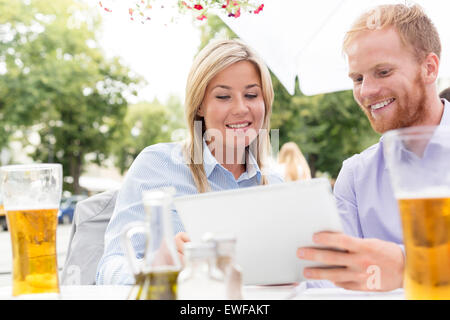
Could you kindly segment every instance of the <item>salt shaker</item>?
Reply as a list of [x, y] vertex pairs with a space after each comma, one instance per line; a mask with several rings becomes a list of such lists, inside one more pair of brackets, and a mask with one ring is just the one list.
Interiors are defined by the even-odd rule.
[[178, 300], [222, 300], [226, 299], [226, 289], [224, 275], [216, 266], [217, 257], [214, 243], [210, 242], [189, 242], [184, 245], [184, 255], [185, 265], [178, 278]]
[[235, 260], [236, 242], [236, 238], [231, 235], [210, 235], [203, 238], [205, 241], [209, 241], [215, 244], [217, 255], [217, 267], [224, 273], [226, 288], [226, 299], [237, 300], [242, 299], [242, 270]]

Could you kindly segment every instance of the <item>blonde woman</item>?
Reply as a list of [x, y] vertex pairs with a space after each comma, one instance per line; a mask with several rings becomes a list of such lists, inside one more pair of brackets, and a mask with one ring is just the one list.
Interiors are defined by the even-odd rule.
[[289, 142], [284, 144], [280, 150], [278, 158], [278, 162], [280, 173], [284, 178], [285, 181], [291, 181], [311, 179], [311, 175], [309, 166], [305, 158], [296, 143], [292, 142]]
[[[223, 40], [210, 43], [195, 58], [187, 80], [185, 105], [189, 136], [185, 143], [164, 143], [150, 146], [143, 150], [131, 166], [118, 197], [114, 213], [105, 234], [105, 251], [97, 269], [96, 284], [132, 284], [134, 280], [120, 246], [120, 236], [123, 226], [137, 220], [144, 220], [145, 215], [141, 199], [142, 190], [171, 186], [175, 187], [177, 196], [214, 191], [247, 187], [282, 182], [282, 177], [275, 175], [262, 175], [270, 147], [268, 134], [273, 96], [273, 90], [269, 71], [260, 58], [245, 44], [237, 40]], [[183, 243], [188, 239], [177, 213], [173, 210], [173, 222], [179, 251], [182, 252]], [[136, 252], [143, 254], [145, 242], [134, 243]]]

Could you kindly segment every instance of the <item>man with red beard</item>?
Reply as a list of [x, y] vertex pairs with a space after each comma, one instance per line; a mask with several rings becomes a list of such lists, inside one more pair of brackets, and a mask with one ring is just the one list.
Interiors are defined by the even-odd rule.
[[[346, 34], [343, 48], [348, 60], [349, 76], [353, 81], [354, 85], [353, 91], [355, 99], [368, 118], [374, 130], [382, 134], [389, 130], [413, 126], [432, 125], [450, 125], [450, 104], [447, 100], [438, 98], [436, 82], [439, 68], [441, 48], [439, 36], [433, 24], [418, 5], [410, 6], [399, 4], [379, 6], [361, 15]], [[397, 205], [390, 182], [383, 153], [383, 137], [378, 143], [345, 161], [336, 182], [334, 190], [345, 233], [319, 233], [314, 236], [315, 243], [326, 246], [341, 248], [342, 252], [309, 248], [299, 248], [297, 254], [300, 259], [310, 260], [338, 267], [322, 268], [305, 268], [304, 274], [307, 279], [329, 280], [337, 286], [353, 290], [365, 290], [386, 291], [403, 287], [404, 251], [401, 223]], [[372, 281], [375, 275], [379, 278]]]

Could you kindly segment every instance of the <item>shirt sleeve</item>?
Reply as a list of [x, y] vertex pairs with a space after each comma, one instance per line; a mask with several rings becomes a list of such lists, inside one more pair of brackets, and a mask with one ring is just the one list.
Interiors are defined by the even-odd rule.
[[333, 282], [326, 280], [308, 280], [302, 283], [304, 289], [319, 288], [337, 288], [337, 287]]
[[[142, 191], [157, 188], [170, 186], [172, 182], [164, 172], [167, 172], [168, 165], [167, 160], [167, 156], [160, 150], [149, 147], [142, 151], [132, 164], [125, 178], [117, 199], [115, 209], [105, 233], [104, 253], [97, 267], [96, 278], [96, 284], [101, 285], [121, 285], [134, 283], [134, 276], [131, 271], [130, 263], [125, 251], [123, 250], [121, 242], [122, 233], [128, 225], [145, 221], [145, 213], [142, 201]], [[144, 235], [132, 236], [131, 242], [136, 254], [136, 259], [142, 259], [144, 254], [145, 242]], [[174, 224], [175, 228], [182, 229], [181, 223], [178, 216], [175, 211], [174, 216]]]
[[345, 233], [352, 236], [362, 238], [364, 237], [362, 231], [359, 218], [357, 202], [355, 190], [354, 165], [358, 158], [354, 156], [344, 162], [335, 184], [334, 189], [334, 194], [341, 219]]

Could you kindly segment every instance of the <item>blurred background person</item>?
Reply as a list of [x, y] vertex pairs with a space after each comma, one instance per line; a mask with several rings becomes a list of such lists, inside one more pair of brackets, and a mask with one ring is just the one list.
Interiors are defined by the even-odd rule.
[[293, 142], [286, 142], [282, 147], [279, 153], [277, 169], [279, 173], [283, 176], [285, 181], [291, 181], [311, 179], [311, 175], [310, 168], [306, 160], [297, 144]]

